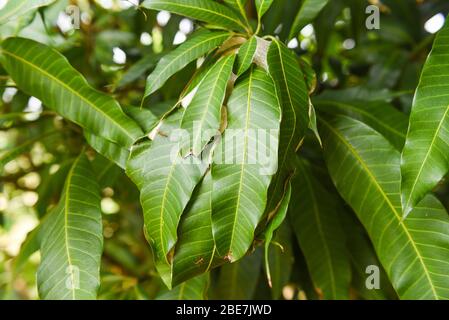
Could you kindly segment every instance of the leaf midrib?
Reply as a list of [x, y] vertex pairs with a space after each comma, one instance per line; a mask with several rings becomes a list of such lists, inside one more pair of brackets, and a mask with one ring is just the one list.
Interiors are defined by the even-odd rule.
[[242, 4], [240, 0], [236, 0], [237, 5], [239, 9], [240, 13], [242, 16], [243, 17], [245, 18], [247, 23], [248, 23], [246, 15], [245, 9]]
[[165, 250], [165, 245], [163, 241], [163, 237], [164, 233], [163, 230], [164, 220], [165, 204], [167, 196], [168, 186], [173, 176], [173, 172], [175, 167], [176, 167], [175, 160], [171, 165], [170, 169], [166, 182], [162, 199], [160, 214], [160, 233], [159, 235], [161, 243], [161, 248], [164, 255], [163, 259], [168, 263], [171, 264], [168, 260], [167, 253], [170, 251], [171, 247], [167, 250]]
[[261, 19], [261, 13], [263, 9], [263, 7], [265, 4], [265, 0], [262, 0], [260, 4], [259, 10], [258, 11], [259, 19]]
[[68, 261], [71, 283], [72, 300], [76, 300], [75, 294], [74, 283], [75, 277], [74, 279], [73, 266], [69, 248], [68, 222], [69, 209], [70, 195], [71, 183], [74, 171], [80, 160], [79, 156], [74, 162], [68, 174], [67, 181], [67, 188], [65, 196], [64, 205], [64, 235], [65, 247]]
[[[449, 105], [448, 105], [436, 129], [431, 142], [428, 149], [425, 157], [421, 163], [420, 168], [417, 174], [408, 197], [406, 204], [404, 208], [405, 209], [411, 208], [410, 203], [412, 200], [412, 196], [416, 187], [417, 183], [419, 180], [422, 174], [423, 169], [426, 164], [435, 143], [436, 138], [439, 136], [442, 126], [446, 119], [447, 115], [449, 111]], [[408, 214], [408, 212], [405, 213]]]
[[374, 184], [381, 194], [399, 222], [399, 224], [407, 236], [417, 256], [424, 271], [429, 284], [432, 290], [434, 297], [438, 300], [439, 298], [437, 294], [428, 270], [420, 253], [414, 242], [413, 238], [404, 224], [404, 222], [394, 206], [377, 181], [368, 166], [349, 142], [325, 120], [320, 118], [323, 124], [327, 126], [332, 133], [340, 140], [342, 141], [344, 145], [348, 148], [351, 153], [367, 173], [370, 179]]
[[[240, 209], [240, 200], [242, 192], [244, 172], [245, 165], [247, 160], [248, 134], [250, 116], [251, 108], [252, 86], [253, 78], [253, 71], [251, 71], [249, 77], [248, 83], [247, 98], [247, 108], [246, 115], [245, 132], [244, 149], [243, 147], [244, 152], [243, 159], [240, 172], [239, 191], [238, 190], [237, 202], [235, 208], [234, 220], [232, 228], [230, 243], [230, 251], [233, 247], [234, 238], [236, 229], [237, 219]], [[232, 258], [232, 251], [231, 256]]]

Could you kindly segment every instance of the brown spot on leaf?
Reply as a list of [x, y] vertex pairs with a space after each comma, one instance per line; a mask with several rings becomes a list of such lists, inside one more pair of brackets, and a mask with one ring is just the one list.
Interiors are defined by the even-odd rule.
[[225, 257], [224, 255], [224, 260], [227, 262], [232, 262], [232, 254], [230, 251]]
[[318, 296], [319, 300], [323, 300], [324, 295], [323, 294], [323, 290], [322, 292], [321, 288], [315, 288], [315, 290]]

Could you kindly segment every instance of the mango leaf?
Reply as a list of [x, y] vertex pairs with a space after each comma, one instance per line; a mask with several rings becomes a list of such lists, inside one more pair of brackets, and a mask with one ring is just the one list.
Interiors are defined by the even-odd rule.
[[233, 8], [237, 11], [245, 18], [246, 18], [246, 13], [245, 8], [247, 4], [248, 0], [224, 0], [224, 3]]
[[230, 37], [230, 33], [221, 31], [213, 32], [205, 30], [199, 30], [199, 31], [177, 48], [162, 58], [157, 65], [154, 71], [148, 76], [145, 90], [144, 99], [162, 87], [167, 80], [176, 73], [181, 70], [191, 62], [207, 53], [223, 43], [226, 39]]
[[239, 76], [243, 74], [244, 72], [248, 70], [253, 62], [254, 57], [256, 53], [257, 47], [257, 39], [254, 37], [252, 37], [249, 39], [240, 47], [237, 58], [237, 64], [236, 75]]
[[449, 167], [449, 137], [447, 133], [449, 129], [449, 85], [447, 81], [449, 77], [449, 68], [447, 64], [447, 58], [449, 54], [449, 48], [446, 43], [449, 36], [449, 18], [444, 27], [439, 32], [435, 40], [433, 48], [423, 68], [419, 85], [416, 91], [410, 119], [410, 123], [406, 141], [402, 156], [402, 165], [401, 169], [402, 177], [402, 204], [404, 216], [408, 215], [415, 205], [428, 193], [432, 190], [448, 171]]
[[64, 190], [59, 203], [49, 214], [41, 231], [41, 261], [37, 274], [37, 279], [39, 294], [42, 299], [95, 299], [100, 282], [99, 273], [103, 242], [99, 187], [87, 157], [83, 154], [76, 159], [67, 176]]
[[212, 299], [229, 300], [252, 300], [256, 290], [257, 281], [260, 275], [262, 266], [262, 254], [261, 250], [256, 250], [255, 252], [235, 263], [223, 265], [220, 269], [220, 273], [216, 285], [212, 288], [211, 297]]
[[282, 197], [284, 183], [293, 170], [290, 159], [294, 156], [304, 137], [309, 124], [309, 101], [308, 92], [304, 78], [296, 57], [294, 53], [277, 40], [273, 40], [269, 48], [267, 58], [269, 72], [277, 86], [277, 95], [280, 101], [282, 110], [282, 119], [280, 135], [279, 156], [279, 169], [270, 188], [270, 195], [266, 210], [270, 212], [276, 208]]
[[16, 0], [12, 1], [8, 1], [4, 7], [0, 11], [0, 25], [2, 25], [9, 21], [23, 16], [41, 7], [46, 6], [56, 1], [54, 0]]
[[178, 229], [179, 239], [176, 245], [173, 263], [173, 282], [175, 285], [187, 280], [193, 276], [206, 272], [216, 265], [214, 262], [215, 244], [212, 231], [211, 211], [212, 179], [209, 171], [205, 176], [201, 184], [193, 195], [191, 201], [183, 214]]
[[92, 148], [100, 154], [117, 164], [120, 168], [124, 169], [130, 153], [128, 149], [124, 148], [119, 145], [107, 140], [101, 136], [95, 135], [87, 131], [84, 131], [84, 135], [87, 141]]
[[21, 90], [40, 99], [45, 105], [94, 134], [116, 143], [126, 148], [130, 147], [143, 134], [140, 128], [124, 114], [119, 104], [112, 98], [91, 88], [81, 74], [70, 65], [65, 57], [56, 51], [44, 45], [28, 39], [18, 38], [9, 38], [2, 43], [1, 54], [1, 61], [3, 66], [11, 76]]
[[260, 20], [270, 7], [273, 3], [273, 0], [255, 0], [256, 7], [259, 20]]
[[188, 134], [182, 144], [181, 151], [181, 155], [185, 156], [190, 153], [197, 157], [202, 152], [206, 144], [219, 132], [221, 120], [221, 111], [225, 96], [227, 85], [231, 75], [235, 57], [235, 55], [229, 55], [221, 59], [210, 69], [201, 82], [191, 102], [185, 111], [181, 123], [181, 128], [187, 131]]
[[157, 123], [159, 119], [152, 111], [144, 108], [135, 107], [131, 106], [127, 106], [129, 107], [124, 108], [124, 112], [140, 126], [144, 133], [148, 134], [149, 133], [153, 130]]
[[156, 300], [201, 300], [205, 299], [209, 281], [209, 274], [205, 274], [184, 282], [170, 290], [163, 290], [156, 298]]
[[251, 71], [237, 83], [227, 105], [227, 128], [222, 138], [215, 149], [214, 162], [211, 169], [213, 181], [212, 217], [214, 234], [218, 255], [232, 262], [243, 257], [253, 241], [255, 229], [265, 209], [267, 198], [267, 192], [272, 176], [277, 170], [278, 141], [280, 120], [280, 108], [275, 93], [275, 87], [271, 78], [263, 70], [253, 67]]
[[234, 12], [234, 11], [214, 1], [206, 0], [145, 0], [141, 5], [142, 7], [155, 10], [165, 10], [180, 15], [208, 23], [222, 28], [241, 31], [246, 29], [246, 27]]
[[239, 11], [240, 11], [240, 8], [243, 8], [243, 11], [246, 5], [248, 0], [224, 0], [224, 3], [227, 4], [232, 7]]
[[365, 85], [361, 85], [353, 87], [347, 88], [343, 88], [336, 90], [327, 90], [320, 94], [317, 98], [321, 97], [334, 98], [339, 100], [337, 101], [346, 101], [346, 102], [355, 100], [359, 101], [380, 102], [388, 102], [404, 94], [400, 92], [394, 92], [388, 89], [381, 89], [371, 88]]
[[180, 118], [183, 114], [177, 110], [158, 130], [156, 136], [153, 141], [146, 141], [134, 146], [127, 164], [126, 173], [140, 190], [140, 200], [144, 214], [145, 234], [154, 251], [155, 260], [158, 270], [166, 285], [171, 289], [172, 277], [172, 270], [173, 250], [178, 239], [177, 230], [181, 215], [188, 203], [196, 186], [200, 181], [205, 171], [205, 166], [197, 159], [191, 156], [184, 158], [179, 155], [179, 138], [176, 132], [179, 127]]
[[294, 258], [292, 242], [292, 231], [288, 219], [286, 219], [275, 234], [268, 252], [268, 260], [270, 272], [271, 284], [271, 297], [274, 299], [281, 299], [283, 288], [289, 283], [292, 273]]
[[331, 122], [321, 119], [324, 150], [327, 166], [335, 186], [343, 198], [354, 210], [367, 231], [379, 258], [390, 279], [393, 286], [401, 299], [449, 299], [449, 262], [449, 239], [447, 235], [449, 231], [449, 217], [443, 206], [432, 195], [425, 198], [410, 214], [406, 220], [402, 220], [400, 192], [400, 155], [389, 142], [378, 133], [366, 125], [356, 120], [343, 116], [338, 116]]
[[366, 101], [349, 99], [338, 91], [336, 92], [326, 92], [321, 95], [314, 98], [313, 101], [314, 105], [318, 111], [330, 114], [334, 114], [346, 115], [363, 122], [371, 127], [380, 133], [392, 143], [398, 150], [402, 150], [405, 140], [408, 123], [408, 119], [406, 115], [395, 108], [389, 103], [381, 101]]
[[327, 4], [330, 0], [304, 0], [300, 9], [296, 16], [292, 26], [290, 30], [289, 39], [295, 38], [304, 27], [313, 21]]
[[301, 160], [297, 159], [296, 164], [297, 173], [293, 181], [293, 191], [295, 196], [292, 200], [290, 215], [291, 221], [300, 247], [305, 257], [315, 288], [324, 299], [335, 300], [349, 299], [349, 290], [351, 278], [349, 257], [345, 242], [345, 234], [340, 224], [335, 197], [325, 189], [311, 173], [311, 168]]
[[290, 201], [291, 195], [291, 182], [289, 178], [283, 198], [277, 211], [275, 216], [271, 220], [268, 225], [264, 233], [265, 237], [264, 249], [265, 259], [265, 266], [268, 282], [270, 287], [272, 287], [272, 281], [270, 269], [269, 256], [269, 250], [272, 239], [275, 232], [282, 224], [286, 217]]

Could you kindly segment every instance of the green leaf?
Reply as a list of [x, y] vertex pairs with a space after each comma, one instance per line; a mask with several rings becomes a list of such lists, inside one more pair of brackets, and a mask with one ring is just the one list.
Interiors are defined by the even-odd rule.
[[11, 20], [19, 18], [41, 7], [46, 6], [56, 1], [54, 0], [11, 0], [5, 3], [7, 4], [0, 10], [0, 26]]
[[149, 133], [153, 130], [157, 123], [159, 119], [152, 111], [147, 109], [129, 106], [129, 107], [124, 108], [124, 112], [138, 124], [146, 135]]
[[244, 72], [248, 70], [253, 62], [254, 57], [256, 53], [257, 47], [257, 41], [256, 37], [253, 36], [244, 43], [240, 48], [238, 52], [237, 61], [237, 66], [236, 75], [239, 76], [243, 74]]
[[259, 20], [260, 20], [270, 7], [273, 3], [273, 0], [255, 0], [256, 7]]
[[272, 175], [276, 172], [277, 166], [278, 142], [280, 119], [280, 109], [275, 93], [275, 87], [271, 78], [262, 69], [254, 68], [237, 83], [227, 105], [227, 127], [221, 140], [215, 149], [214, 162], [211, 169], [213, 181], [212, 220], [217, 249], [219, 256], [232, 262], [241, 258], [246, 252], [253, 241], [255, 229], [264, 212], [267, 198], [267, 191]]
[[369, 235], [380, 261], [387, 273], [393, 286], [401, 299], [449, 299], [449, 277], [447, 271], [449, 267], [449, 239], [447, 235], [449, 231], [449, 216], [442, 206], [435, 198], [430, 196], [417, 206], [406, 220], [402, 220], [400, 192], [400, 155], [389, 142], [378, 133], [359, 121], [343, 116], [339, 116], [330, 122], [322, 120], [322, 133], [325, 157], [330, 174], [338, 190], [347, 203], [353, 208]]
[[380, 102], [388, 102], [404, 94], [400, 92], [394, 92], [388, 89], [377, 89], [369, 87], [365, 85], [361, 85], [353, 87], [339, 89], [337, 90], [327, 90], [322, 93], [316, 97], [317, 99], [325, 97], [329, 99], [337, 99], [338, 101], [342, 101], [349, 102], [355, 100], [359, 101]]
[[248, 1], [249, 0], [224, 0], [224, 3], [229, 6], [231, 7], [238, 12], [245, 22], [248, 27], [247, 31], [251, 31], [252, 29], [248, 20], [246, 9]]
[[175, 253], [173, 263], [173, 282], [175, 285], [187, 280], [192, 277], [206, 272], [217, 265], [214, 261], [215, 245], [212, 230], [211, 211], [212, 179], [209, 171], [205, 176], [197, 191], [193, 195], [191, 201], [183, 214], [178, 229], [179, 239], [175, 249]]
[[87, 157], [83, 153], [74, 163], [67, 176], [62, 196], [58, 206], [51, 211], [42, 228], [41, 243], [41, 261], [37, 274], [37, 279], [39, 294], [42, 299], [95, 299], [100, 282], [99, 273], [103, 243], [99, 188]]
[[272, 243], [275, 245], [271, 245], [269, 249], [268, 258], [271, 280], [271, 295], [273, 299], [280, 299], [284, 288], [290, 281], [294, 260], [294, 256], [292, 242], [292, 231], [288, 219], [286, 219], [279, 228], [274, 237]]
[[213, 32], [205, 30], [200, 30], [180, 46], [165, 56], [161, 59], [153, 72], [148, 76], [145, 90], [144, 99], [162, 87], [168, 79], [176, 73], [181, 70], [191, 62], [206, 54], [220, 45], [228, 38], [230, 37], [230, 33], [221, 31]]
[[245, 25], [241, 21], [234, 11], [214, 1], [206, 0], [145, 0], [141, 5], [142, 7], [155, 10], [165, 10], [180, 15], [208, 23], [222, 28], [241, 31], [246, 29]]
[[407, 116], [395, 108], [389, 103], [381, 101], [368, 101], [349, 99], [338, 91], [334, 92], [330, 91], [314, 98], [313, 101], [314, 105], [318, 111], [330, 114], [335, 114], [346, 115], [363, 122], [382, 134], [386, 138], [400, 151], [404, 145], [407, 130], [408, 122]]
[[240, 12], [245, 12], [245, 7], [247, 3], [247, 0], [224, 0], [224, 4], [225, 3], [234, 8]]
[[300, 247], [304, 255], [315, 287], [323, 298], [333, 300], [349, 299], [349, 290], [351, 278], [349, 257], [345, 242], [345, 235], [339, 220], [337, 209], [337, 202], [334, 196], [326, 190], [312, 174], [309, 166], [297, 158], [296, 165], [297, 172], [293, 182], [295, 196], [292, 200], [290, 215], [291, 221]]
[[117, 164], [120, 168], [124, 169], [130, 153], [128, 149], [124, 148], [119, 145], [105, 139], [101, 136], [95, 135], [87, 131], [84, 131], [84, 135], [87, 141], [92, 148], [100, 154]]
[[415, 205], [428, 193], [433, 189], [448, 171], [449, 167], [449, 137], [447, 133], [449, 129], [449, 85], [447, 81], [449, 77], [449, 68], [446, 63], [449, 55], [449, 48], [446, 43], [449, 36], [449, 18], [444, 26], [438, 33], [431, 53], [423, 68], [419, 85], [416, 91], [410, 119], [410, 123], [406, 141], [402, 156], [402, 165], [401, 169], [402, 177], [402, 204], [404, 216], [408, 215]]
[[181, 215], [188, 203], [196, 186], [200, 181], [205, 171], [204, 165], [197, 159], [191, 156], [184, 158], [179, 155], [179, 142], [176, 136], [181, 114], [178, 110], [172, 117], [174, 118], [165, 122], [165, 126], [160, 127], [153, 141], [146, 141], [134, 146], [127, 164], [126, 170], [127, 174], [140, 190], [140, 200], [144, 214], [145, 232], [147, 239], [154, 249], [154, 254], [158, 270], [166, 285], [171, 289], [173, 251], [178, 238], [177, 230]]
[[156, 300], [201, 300], [205, 299], [209, 282], [209, 277], [208, 273], [203, 275], [199, 276], [182, 283], [171, 290], [163, 290], [156, 298]]
[[288, 209], [290, 201], [291, 195], [291, 182], [289, 178], [283, 198], [277, 211], [275, 215], [271, 220], [268, 225], [264, 233], [265, 239], [264, 247], [265, 261], [265, 265], [268, 282], [270, 287], [272, 287], [272, 280], [270, 271], [269, 254], [269, 250], [272, 239], [275, 232], [281, 225], [285, 219]]
[[296, 16], [292, 26], [290, 30], [289, 39], [295, 38], [304, 27], [313, 21], [327, 4], [330, 0], [304, 0], [300, 9]]
[[235, 57], [235, 55], [229, 55], [219, 60], [207, 73], [199, 85], [193, 99], [185, 111], [181, 123], [181, 128], [185, 130], [188, 134], [184, 140], [181, 150], [181, 155], [185, 156], [190, 153], [197, 157], [201, 153], [205, 146], [213, 137], [219, 133], [221, 121], [221, 113], [222, 107], [225, 97], [227, 85], [231, 75]]
[[270, 188], [270, 195], [267, 207], [268, 212], [274, 210], [282, 198], [284, 183], [294, 170], [291, 165], [291, 158], [295, 155], [297, 150], [302, 142], [309, 125], [309, 101], [308, 92], [303, 74], [294, 53], [278, 41], [274, 40], [270, 46], [268, 52], [267, 59], [269, 71], [277, 86], [277, 95], [280, 101], [282, 110], [282, 119], [280, 135], [279, 156], [279, 169]]
[[3, 42], [1, 50], [2, 64], [21, 90], [40, 99], [45, 105], [94, 134], [128, 148], [143, 134], [138, 126], [124, 114], [120, 106], [114, 99], [91, 88], [81, 74], [70, 65], [66, 58], [56, 51], [44, 45], [28, 39], [18, 38], [10, 38]]

